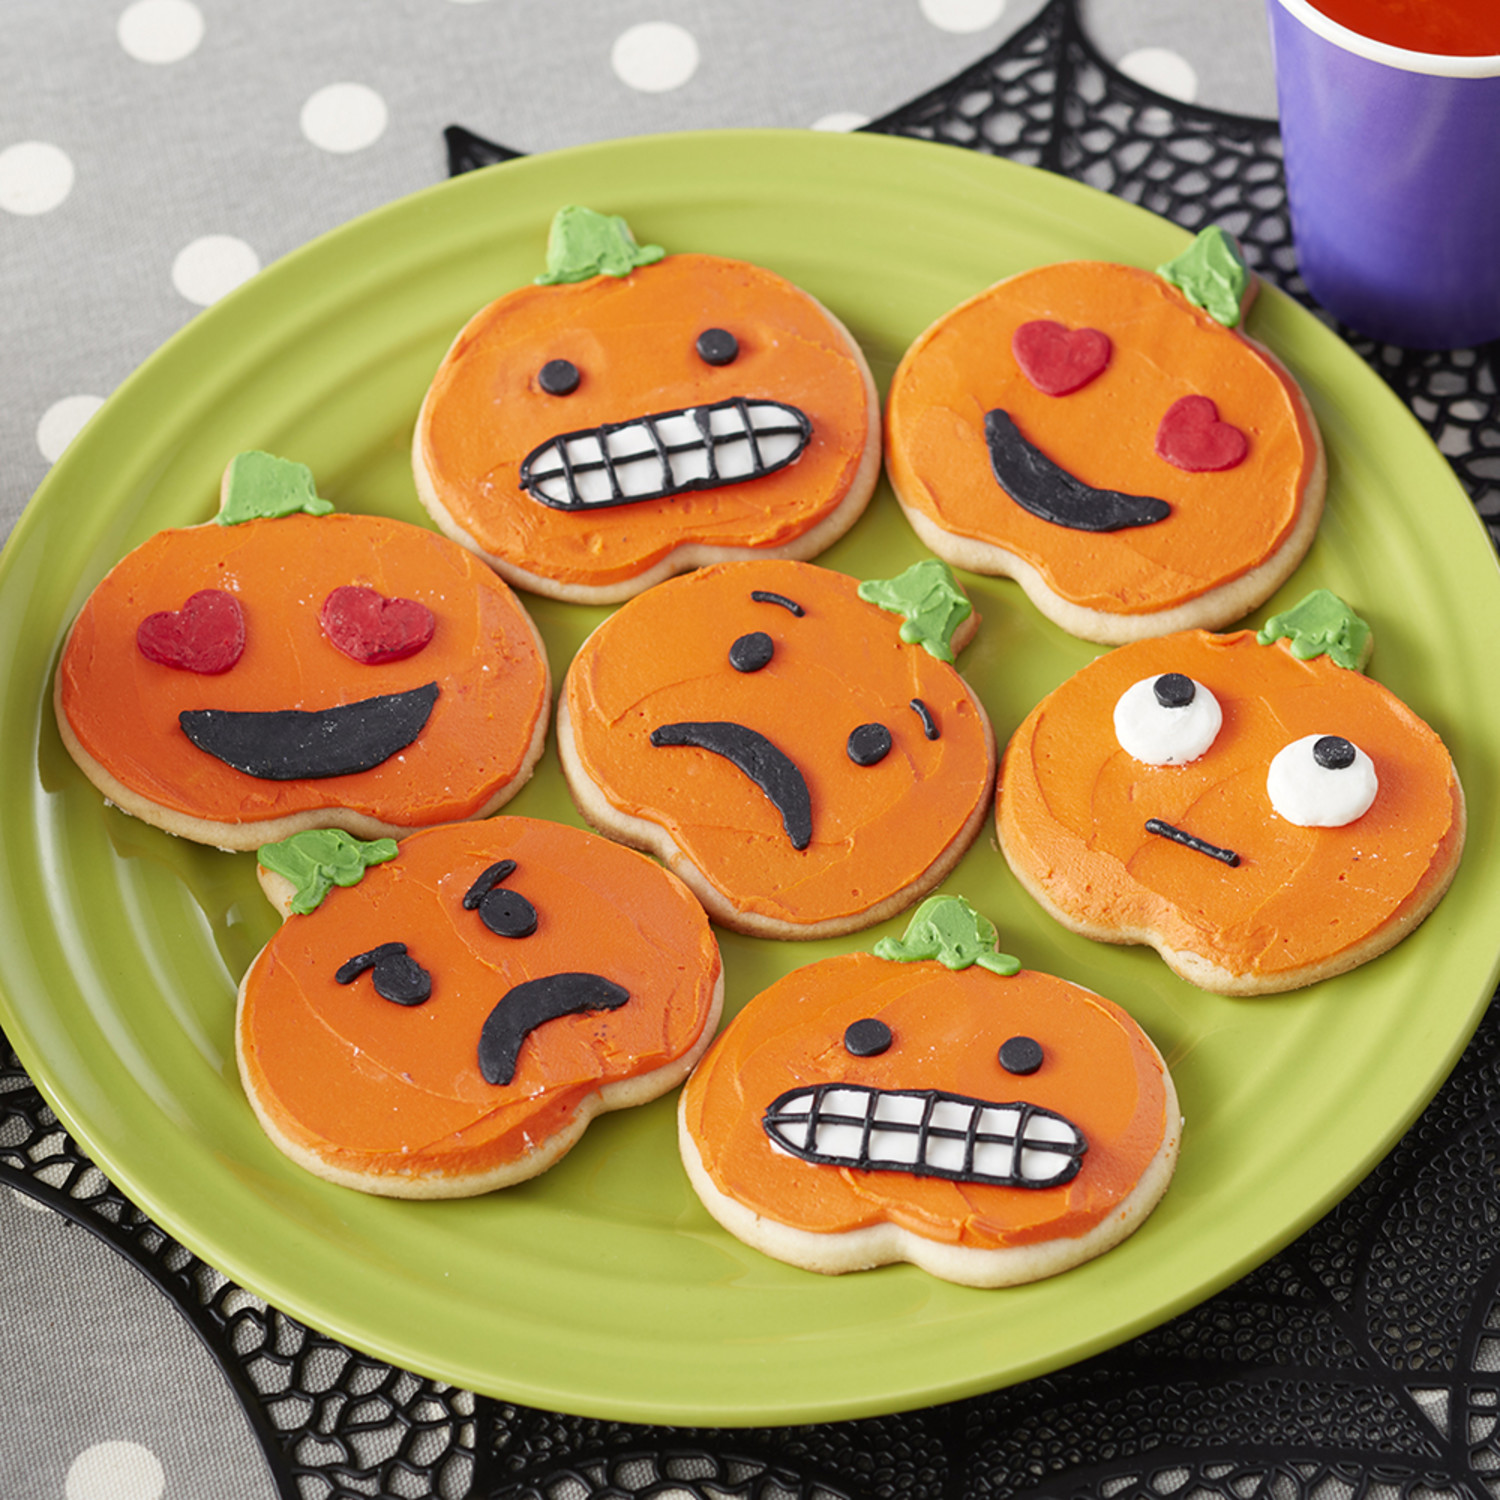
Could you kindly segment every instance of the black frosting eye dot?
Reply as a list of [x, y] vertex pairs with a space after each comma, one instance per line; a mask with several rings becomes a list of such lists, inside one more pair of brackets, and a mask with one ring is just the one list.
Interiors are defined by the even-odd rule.
[[1044, 1055], [1041, 1045], [1032, 1038], [1018, 1035], [1010, 1038], [1001, 1045], [998, 1054], [1000, 1065], [1011, 1074], [1025, 1076], [1035, 1073], [1042, 1064]]
[[734, 361], [739, 353], [738, 341], [732, 333], [725, 329], [715, 327], [704, 330], [695, 341], [696, 352], [703, 361], [712, 366], [724, 366]]
[[848, 737], [847, 750], [850, 759], [857, 765], [864, 767], [873, 766], [885, 758], [892, 748], [892, 738], [889, 731], [884, 725], [877, 722], [862, 725], [853, 730]]
[[382, 998], [404, 1006], [414, 1006], [427, 1000], [431, 993], [431, 978], [428, 972], [408, 955], [405, 943], [391, 942], [350, 958], [335, 972], [335, 981], [341, 985], [348, 985], [366, 971], [371, 971], [373, 987]]
[[1316, 740], [1313, 747], [1313, 758], [1317, 765], [1323, 768], [1333, 770], [1345, 769], [1352, 765], [1356, 758], [1355, 748], [1348, 740], [1338, 736], [1326, 735]]
[[542, 391], [550, 395], [567, 396], [577, 389], [581, 378], [580, 372], [574, 364], [564, 359], [554, 359], [544, 364], [538, 373], [537, 380]]
[[864, 1018], [851, 1023], [846, 1029], [844, 1035], [844, 1045], [847, 1052], [856, 1057], [869, 1057], [883, 1054], [892, 1045], [893, 1037], [891, 1030], [886, 1024], [875, 1018]]
[[1193, 681], [1182, 673], [1169, 673], [1158, 677], [1153, 684], [1153, 692], [1158, 704], [1165, 708], [1185, 708], [1193, 702], [1196, 690]]
[[775, 648], [773, 639], [766, 633], [757, 631], [741, 635], [731, 645], [728, 655], [729, 664], [738, 672], [749, 673], [761, 670], [772, 661]]

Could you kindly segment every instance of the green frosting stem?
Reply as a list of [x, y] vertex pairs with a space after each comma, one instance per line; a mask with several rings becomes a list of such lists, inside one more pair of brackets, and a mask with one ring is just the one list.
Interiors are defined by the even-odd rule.
[[1157, 274], [1181, 290], [1187, 298], [1227, 328], [1239, 325], [1245, 296], [1251, 281], [1251, 274], [1233, 237], [1215, 224], [1202, 230], [1183, 254], [1157, 268]]
[[919, 643], [935, 658], [950, 663], [955, 659], [951, 643], [957, 628], [972, 614], [972, 605], [959, 587], [949, 566], [937, 558], [928, 558], [911, 566], [895, 578], [887, 580], [870, 580], [859, 584], [858, 594], [861, 599], [904, 617], [899, 638], [908, 643]]
[[998, 936], [995, 926], [960, 896], [929, 897], [915, 910], [902, 939], [885, 938], [878, 941], [873, 950], [876, 957], [897, 962], [936, 960], [952, 971], [977, 965], [1006, 978], [1017, 973], [1021, 967], [1017, 958], [997, 952]]
[[307, 914], [316, 909], [335, 885], [346, 887], [359, 883], [368, 867], [395, 858], [399, 851], [397, 841], [387, 838], [364, 842], [339, 829], [316, 829], [302, 831], [282, 841], [261, 846], [256, 857], [261, 866], [289, 880], [296, 889], [290, 906], [294, 914]]
[[318, 516], [327, 514], [335, 508], [331, 503], [318, 497], [312, 472], [308, 466], [253, 450], [240, 453], [231, 461], [225, 477], [223, 501], [217, 519], [220, 525], [230, 526], [254, 519], [278, 518], [298, 512]]
[[620, 277], [639, 267], [651, 264], [663, 258], [665, 251], [657, 245], [639, 246], [623, 217], [602, 215], [585, 207], [570, 204], [558, 210], [550, 227], [546, 257], [546, 272], [534, 278], [539, 285], [579, 282], [600, 274]]
[[1291, 654], [1299, 660], [1307, 660], [1326, 653], [1339, 667], [1361, 672], [1372, 648], [1372, 633], [1367, 623], [1353, 612], [1344, 601], [1327, 589], [1317, 589], [1290, 609], [1272, 616], [1258, 633], [1259, 644], [1269, 645], [1282, 638], [1289, 639]]

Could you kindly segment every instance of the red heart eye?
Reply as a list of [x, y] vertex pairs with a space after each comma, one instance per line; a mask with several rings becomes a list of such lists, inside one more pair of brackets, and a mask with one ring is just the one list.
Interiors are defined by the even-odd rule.
[[1069, 329], [1062, 324], [1049, 320], [1035, 320], [1019, 325], [1012, 338], [1012, 352], [1023, 374], [1032, 385], [1044, 394], [1061, 396], [1082, 388], [1103, 371], [1110, 360], [1112, 347], [1109, 337], [1100, 330], [1089, 328]]
[[156, 612], [142, 620], [137, 631], [137, 648], [147, 659], [166, 666], [205, 675], [216, 675], [231, 669], [243, 654], [246, 638], [244, 612], [236, 596], [221, 590], [205, 589], [190, 595], [181, 610]]
[[1242, 430], [1219, 419], [1216, 404], [1207, 396], [1195, 395], [1181, 398], [1169, 407], [1160, 424], [1155, 441], [1156, 454], [1179, 469], [1188, 472], [1220, 471], [1232, 468], [1242, 462], [1248, 452], [1248, 438]]
[[319, 615], [326, 638], [341, 652], [362, 664], [378, 664], [400, 660], [420, 652], [431, 640], [435, 627], [434, 615], [424, 604], [408, 598], [387, 598], [369, 587], [347, 585], [336, 588], [325, 598]]

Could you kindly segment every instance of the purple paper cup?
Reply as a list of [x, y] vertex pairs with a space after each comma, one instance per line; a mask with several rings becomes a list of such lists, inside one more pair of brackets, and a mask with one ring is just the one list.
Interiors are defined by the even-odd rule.
[[1318, 301], [1354, 330], [1381, 341], [1424, 350], [1467, 347], [1500, 337], [1500, 56], [1434, 55], [1376, 42], [1328, 19], [1306, 0], [1268, 0], [1293, 238], [1303, 278]]

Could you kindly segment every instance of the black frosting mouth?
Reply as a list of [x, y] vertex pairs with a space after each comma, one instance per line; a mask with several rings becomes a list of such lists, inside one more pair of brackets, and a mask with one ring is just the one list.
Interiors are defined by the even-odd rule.
[[661, 725], [651, 731], [650, 741], [656, 747], [689, 746], [703, 749], [727, 759], [759, 787], [780, 814], [784, 829], [793, 847], [803, 851], [811, 841], [811, 800], [805, 777], [789, 757], [762, 734], [735, 722], [710, 721], [702, 722], [686, 721]]
[[1140, 527], [1166, 519], [1172, 508], [1161, 499], [1090, 487], [1035, 448], [1021, 433], [1008, 413], [997, 407], [987, 412], [983, 423], [993, 474], [1004, 492], [1037, 518], [1071, 529], [1099, 533]]
[[559, 510], [589, 511], [727, 486], [767, 475], [796, 462], [810, 441], [812, 429], [808, 416], [795, 406], [769, 400], [734, 397], [713, 404], [653, 414], [560, 435], [539, 445], [526, 455], [520, 467], [520, 487], [541, 503]]
[[511, 1084], [522, 1045], [534, 1029], [563, 1016], [592, 1011], [617, 1009], [629, 1000], [629, 992], [614, 982], [591, 972], [564, 972], [540, 977], [515, 985], [494, 1005], [482, 1028], [478, 1049], [478, 1065], [485, 1081], [502, 1087]]
[[255, 712], [208, 709], [182, 711], [178, 719], [183, 732], [201, 750], [237, 770], [262, 780], [285, 781], [334, 777], [373, 769], [414, 742], [424, 727], [440, 692], [436, 681], [420, 687], [318, 711], [286, 710]]
[[991, 1102], [940, 1091], [890, 1090], [844, 1083], [826, 1083], [793, 1089], [779, 1096], [767, 1109], [761, 1122], [774, 1148], [811, 1163], [872, 1171], [897, 1172], [964, 1183], [1035, 1189], [1064, 1185], [1077, 1175], [1088, 1146], [1082, 1131], [1062, 1116], [1027, 1102]]

